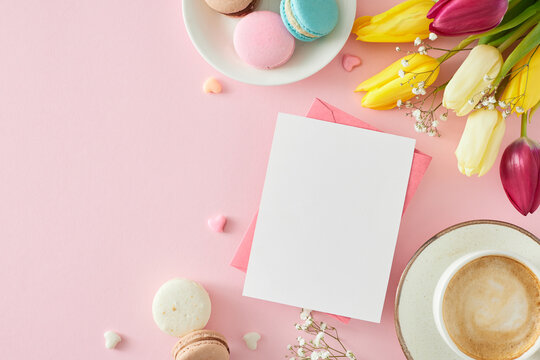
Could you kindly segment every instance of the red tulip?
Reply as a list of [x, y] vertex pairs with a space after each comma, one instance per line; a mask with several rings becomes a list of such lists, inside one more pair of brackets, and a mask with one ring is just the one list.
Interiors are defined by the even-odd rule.
[[505, 150], [502, 157], [500, 167], [500, 174], [503, 187], [510, 201], [519, 212], [525, 216], [530, 213], [532, 214], [540, 205], [540, 144], [537, 143], [526, 137], [521, 137], [508, 146]]
[[427, 18], [435, 20], [430, 25], [430, 31], [437, 34], [445, 36], [455, 36], [481, 33], [494, 28], [500, 24], [508, 8], [508, 0], [438, 0], [427, 14]]

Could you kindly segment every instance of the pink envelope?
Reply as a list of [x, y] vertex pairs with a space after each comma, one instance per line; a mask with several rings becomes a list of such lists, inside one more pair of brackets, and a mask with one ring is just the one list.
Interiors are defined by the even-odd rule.
[[[379, 130], [364, 122], [326, 103], [319, 99], [315, 99], [311, 107], [306, 116], [310, 118], [376, 131], [380, 131]], [[415, 149], [409, 181], [403, 211], [405, 210], [415, 192], [427, 169], [431, 160], [430, 156]], [[230, 264], [232, 266], [244, 272], [247, 272], [248, 263], [257, 220], [258, 211], [254, 216]], [[335, 315], [331, 315], [344, 323], [348, 323], [351, 318]]]

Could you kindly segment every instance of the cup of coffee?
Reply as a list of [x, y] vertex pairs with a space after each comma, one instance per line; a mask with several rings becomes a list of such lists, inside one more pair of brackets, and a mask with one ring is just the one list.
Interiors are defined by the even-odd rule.
[[436, 287], [433, 302], [434, 319], [439, 333], [451, 349], [461, 358], [471, 360], [525, 360], [534, 354], [540, 347], [540, 273], [528, 262], [516, 255], [507, 252], [493, 251], [482, 251], [468, 254], [453, 262], [442, 275]]

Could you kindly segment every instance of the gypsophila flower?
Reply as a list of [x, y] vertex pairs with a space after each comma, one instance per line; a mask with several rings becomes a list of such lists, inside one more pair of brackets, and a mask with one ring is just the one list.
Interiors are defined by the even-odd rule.
[[398, 72], [398, 74], [400, 78], [404, 78], [405, 77], [405, 73], [404, 70], [400, 69]]
[[487, 74], [485, 74], [483, 78], [484, 81], [487, 82], [494, 80], [492, 77]]
[[436, 135], [436, 132], [433, 130], [429, 130], [428, 132], [428, 136], [432, 137]]
[[515, 109], [515, 111], [519, 114], [525, 113], [524, 112], [524, 110], [521, 106], [517, 106]]
[[427, 55], [426, 47], [425, 46], [421, 46], [418, 48], [418, 52], [423, 55]]
[[499, 103], [498, 103], [500, 107], [504, 109], [505, 108], [508, 106], [504, 101], [499, 101]]
[[440, 120], [442, 121], [446, 121], [448, 117], [448, 114], [446, 113], [444, 113], [440, 115]]
[[412, 93], [415, 95], [419, 95], [420, 93], [420, 89], [419, 89], [415, 87], [412, 89]]
[[311, 313], [311, 310], [307, 309], [302, 309], [302, 311], [300, 315], [300, 319], [305, 321], [306, 320], [308, 319]]
[[412, 116], [416, 118], [417, 119], [419, 119], [421, 115], [421, 110], [417, 109], [416, 109], [412, 112]]
[[[334, 327], [328, 325], [324, 322], [319, 322], [314, 320], [310, 310], [301, 309], [302, 317], [306, 319], [304, 325], [295, 324], [296, 328], [302, 330], [306, 333], [305, 337], [299, 336], [296, 339], [299, 345], [287, 345], [289, 355], [285, 357], [289, 360], [320, 360], [346, 358], [347, 349], [339, 337], [338, 332]], [[349, 359], [355, 359], [353, 354], [349, 351], [350, 355]]]
[[474, 105], [475, 103], [474, 99], [469, 99], [468, 102], [469, 104]]
[[402, 58], [401, 63], [403, 67], [407, 67], [409, 66], [409, 62], [405, 59], [403, 59]]
[[439, 37], [434, 33], [430, 33], [429, 36], [429, 40], [434, 41]]
[[401, 107], [403, 103], [401, 99], [397, 101], [396, 105], [398, 108], [402, 108]]
[[425, 86], [425, 82], [423, 81], [421, 81], [417, 83], [417, 87], [420, 88], [424, 88]]
[[301, 325], [297, 323], [298, 324], [295, 324], [296, 331], [297, 330], [301, 330]]
[[347, 350], [346, 355], [346, 357], [352, 360], [355, 360], [356, 358], [355, 356], [351, 351]]
[[313, 341], [313, 343], [317, 348], [320, 347], [320, 342], [324, 337], [324, 331], [323, 333], [322, 331], [318, 333]]
[[395, 49], [397, 53], [398, 52], [401, 51], [401, 48], [398, 46], [397, 45]]
[[414, 41], [414, 46], [419, 46], [422, 42], [422, 41], [418, 36]]
[[420, 133], [421, 131], [422, 133], [423, 126], [424, 125], [418, 122], [416, 123], [415, 124], [415, 131]]
[[490, 104], [489, 103], [488, 99], [483, 99], [485, 100], [481, 100], [483, 101], [481, 102], [484, 107], [486, 107]]
[[495, 97], [494, 96], [490, 96], [488, 99], [488, 102], [492, 104], [498, 103], [497, 102], [497, 101]]
[[440, 123], [436, 120], [432, 121], [431, 125], [433, 128], [437, 128], [439, 124]]

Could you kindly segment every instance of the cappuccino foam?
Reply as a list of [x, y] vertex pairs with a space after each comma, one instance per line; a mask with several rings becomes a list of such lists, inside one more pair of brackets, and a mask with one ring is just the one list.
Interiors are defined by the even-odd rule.
[[474, 359], [483, 360], [511, 360], [519, 357], [535, 344], [540, 334], [540, 283], [532, 271], [518, 261], [502, 256], [485, 256], [472, 261], [461, 268], [450, 281], [445, 292], [443, 302], [443, 317], [446, 328], [452, 340], [461, 351]]

